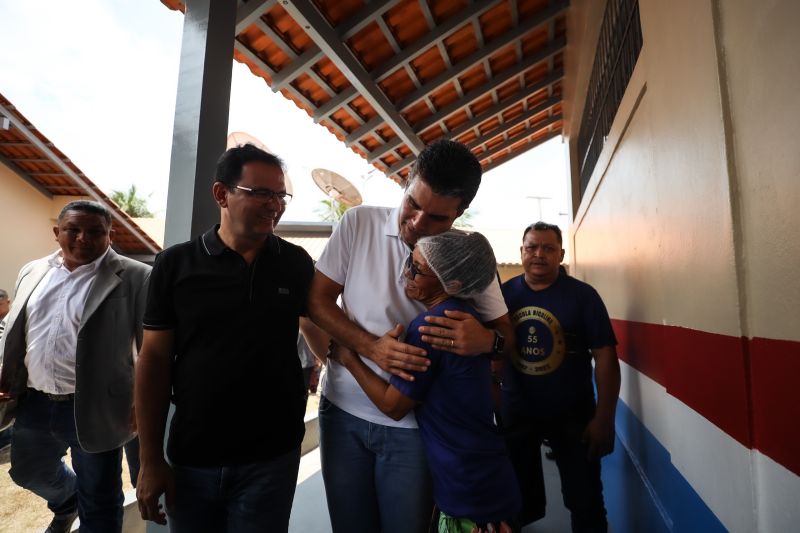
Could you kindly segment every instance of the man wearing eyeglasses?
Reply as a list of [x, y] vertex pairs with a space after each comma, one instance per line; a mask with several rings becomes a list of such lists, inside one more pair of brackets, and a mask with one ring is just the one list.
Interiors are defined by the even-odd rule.
[[[217, 532], [286, 531], [297, 478], [305, 408], [303, 377], [296, 347], [299, 319], [306, 311], [306, 299], [313, 272], [312, 259], [300, 248], [274, 235], [274, 230], [292, 196], [286, 190], [282, 160], [251, 145], [243, 145], [226, 151], [218, 162], [212, 193], [220, 209], [220, 223], [194, 240], [168, 248], [156, 257], [144, 320], [144, 341], [139, 360], [136, 385], [136, 403], [140, 437], [141, 472], [136, 493], [142, 518], [169, 525], [173, 532], [213, 531]], [[175, 405], [167, 446], [168, 464], [162, 450], [169, 400]], [[167, 507], [163, 510], [157, 500], [164, 493]]]
[[[524, 229], [521, 257], [524, 273], [504, 283], [502, 288], [516, 332], [517, 349], [511, 356], [512, 365], [507, 366], [503, 387], [504, 419], [508, 430], [507, 443], [523, 497], [523, 510], [519, 518], [521, 526], [544, 516], [544, 493], [540, 450], [542, 439], [548, 439], [560, 473], [564, 503], [571, 513], [573, 532], [606, 532], [607, 525], [600, 474], [600, 458], [612, 452], [614, 445], [614, 416], [620, 385], [620, 371], [615, 348], [617, 343], [606, 308], [597, 292], [589, 285], [568, 275], [561, 267], [564, 255], [561, 230], [557, 225], [538, 222]], [[597, 391], [596, 402], [592, 377], [592, 358]]]
[[[318, 261], [309, 304], [312, 319], [339, 343], [357, 351], [374, 371], [387, 380], [391, 373], [412, 380], [409, 370], [425, 370], [429, 362], [423, 350], [402, 342], [404, 327], [425, 308], [405, 295], [404, 277], [408, 256], [419, 238], [446, 232], [468, 206], [477, 192], [481, 178], [481, 165], [465, 145], [451, 141], [436, 141], [420, 153], [408, 182], [402, 204], [396, 209], [365, 206], [348, 210]], [[380, 531], [384, 533], [425, 531], [432, 512], [431, 482], [413, 411], [397, 422], [378, 411], [346, 369], [332, 360], [328, 366], [320, 404], [321, 460], [333, 532]], [[497, 282], [473, 302], [484, 323], [467, 314], [448, 310], [448, 317], [435, 317], [421, 339], [436, 348], [467, 356], [492, 353], [502, 357], [505, 339], [514, 335]], [[335, 304], [341, 294], [343, 309]]]

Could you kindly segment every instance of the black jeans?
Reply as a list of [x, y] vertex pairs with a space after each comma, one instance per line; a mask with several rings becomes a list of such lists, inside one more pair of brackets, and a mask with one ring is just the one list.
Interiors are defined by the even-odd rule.
[[587, 410], [582, 413], [566, 415], [551, 419], [517, 419], [506, 431], [506, 443], [518, 480], [523, 499], [523, 509], [519, 517], [519, 523], [523, 526], [544, 516], [546, 500], [543, 479], [540, 448], [543, 440], [547, 439], [554, 453], [560, 477], [564, 504], [571, 513], [572, 532], [607, 532], [606, 512], [603, 499], [600, 460], [587, 460], [587, 446], [581, 441], [583, 432], [594, 413]]

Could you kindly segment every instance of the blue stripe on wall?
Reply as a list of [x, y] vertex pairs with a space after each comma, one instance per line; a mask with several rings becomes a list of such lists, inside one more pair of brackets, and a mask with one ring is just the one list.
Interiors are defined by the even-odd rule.
[[665, 532], [723, 532], [727, 530], [672, 463], [670, 453], [636, 417], [627, 405], [620, 400], [617, 407], [616, 418], [617, 439], [614, 453], [604, 459], [602, 468], [605, 499], [611, 528], [614, 533]]

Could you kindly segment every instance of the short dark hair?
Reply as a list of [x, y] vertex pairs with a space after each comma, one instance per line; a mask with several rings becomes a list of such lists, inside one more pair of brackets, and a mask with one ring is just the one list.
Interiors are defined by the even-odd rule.
[[561, 228], [557, 225], [548, 223], [541, 221], [539, 221], [527, 226], [523, 234], [523, 241], [528, 232], [533, 231], [552, 231], [556, 234], [558, 243], [563, 246], [562, 235]]
[[284, 170], [284, 163], [282, 159], [275, 155], [267, 152], [253, 145], [248, 143], [231, 148], [225, 151], [220, 157], [217, 162], [215, 180], [229, 187], [233, 187], [237, 185], [241, 178], [242, 168], [246, 163], [256, 161], [276, 166]]
[[112, 219], [110, 210], [105, 206], [95, 201], [83, 200], [71, 201], [63, 207], [58, 215], [57, 222], [61, 223], [67, 212], [71, 211], [75, 211], [93, 214], [101, 216], [105, 221], [108, 227], [110, 228], [112, 224]]
[[482, 171], [479, 161], [465, 145], [455, 141], [440, 139], [427, 146], [417, 157], [406, 185], [410, 185], [415, 178], [421, 178], [437, 194], [450, 197], [457, 197], [461, 199], [460, 209], [466, 209], [474, 198], [480, 186]]

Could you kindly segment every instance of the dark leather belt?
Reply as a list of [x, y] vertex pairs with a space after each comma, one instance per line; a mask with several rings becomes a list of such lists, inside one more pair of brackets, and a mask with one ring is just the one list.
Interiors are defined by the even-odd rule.
[[43, 396], [52, 401], [58, 402], [62, 402], [69, 401], [74, 399], [74, 394], [53, 394], [40, 391], [35, 389], [30, 388], [27, 390], [31, 393]]

